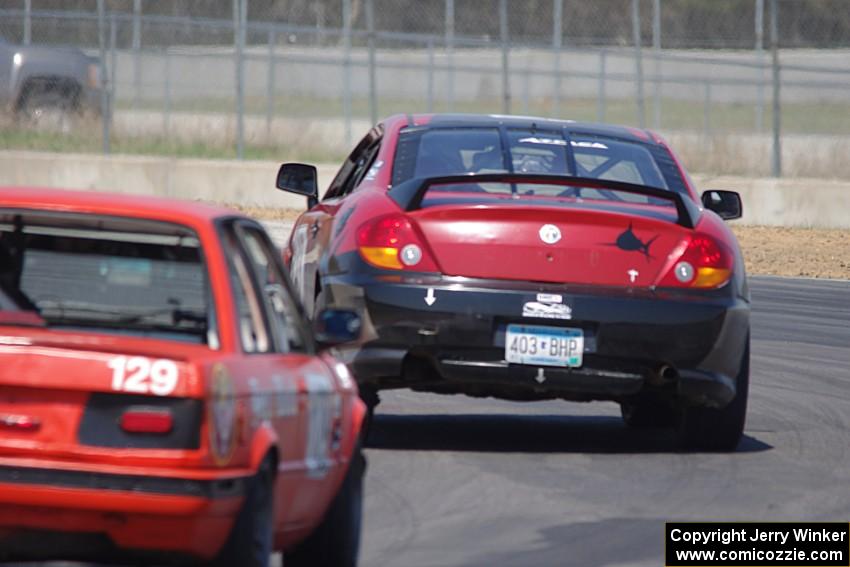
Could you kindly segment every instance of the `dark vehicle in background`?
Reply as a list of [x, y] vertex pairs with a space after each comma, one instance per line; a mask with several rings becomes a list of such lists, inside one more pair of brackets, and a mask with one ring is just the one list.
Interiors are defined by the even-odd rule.
[[55, 125], [62, 129], [68, 129], [72, 118], [87, 114], [99, 116], [101, 91], [98, 59], [87, 55], [78, 49], [14, 45], [0, 37], [0, 105], [7, 116], [31, 125]]

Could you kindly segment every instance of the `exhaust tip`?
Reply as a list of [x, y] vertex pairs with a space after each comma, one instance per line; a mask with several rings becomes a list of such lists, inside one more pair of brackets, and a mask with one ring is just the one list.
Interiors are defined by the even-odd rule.
[[650, 373], [649, 378], [649, 382], [653, 385], [661, 385], [676, 381], [679, 376], [678, 372], [674, 367], [667, 365], [661, 365], [658, 369]]

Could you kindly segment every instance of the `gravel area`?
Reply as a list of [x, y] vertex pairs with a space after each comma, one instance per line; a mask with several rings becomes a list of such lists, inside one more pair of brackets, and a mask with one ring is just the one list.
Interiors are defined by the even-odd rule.
[[850, 230], [832, 229], [815, 229], [749, 226], [734, 226], [733, 229], [742, 247], [749, 274], [803, 277], [845, 279], [850, 281]]

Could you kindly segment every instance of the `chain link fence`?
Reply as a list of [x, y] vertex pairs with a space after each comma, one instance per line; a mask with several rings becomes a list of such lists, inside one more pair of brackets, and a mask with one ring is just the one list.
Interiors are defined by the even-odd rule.
[[[0, 74], [8, 112], [0, 130], [1, 147], [172, 154], [182, 156], [336, 159], [379, 117], [398, 112], [470, 112], [526, 114], [644, 126], [662, 131], [683, 154], [692, 169], [712, 172], [850, 177], [850, 17], [845, 0], [413, 0], [230, 0], [5, 0], [0, 5], [1, 69], [35, 49], [79, 49], [93, 60], [98, 75], [80, 87], [99, 99], [94, 119], [65, 121], [61, 132], [35, 127], [17, 112], [27, 73]], [[64, 51], [48, 51], [48, 56], [61, 62]]]

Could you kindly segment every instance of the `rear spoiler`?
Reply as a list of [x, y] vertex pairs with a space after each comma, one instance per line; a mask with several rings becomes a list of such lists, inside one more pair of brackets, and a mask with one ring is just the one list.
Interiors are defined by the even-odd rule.
[[391, 188], [387, 194], [405, 211], [419, 210], [426, 193], [433, 185], [487, 183], [559, 185], [618, 191], [651, 197], [673, 202], [677, 211], [677, 224], [689, 229], [694, 228], [700, 215], [700, 209], [690, 198], [674, 191], [618, 181], [560, 175], [551, 175], [512, 173], [490, 173], [486, 174], [468, 174], [411, 179]]

